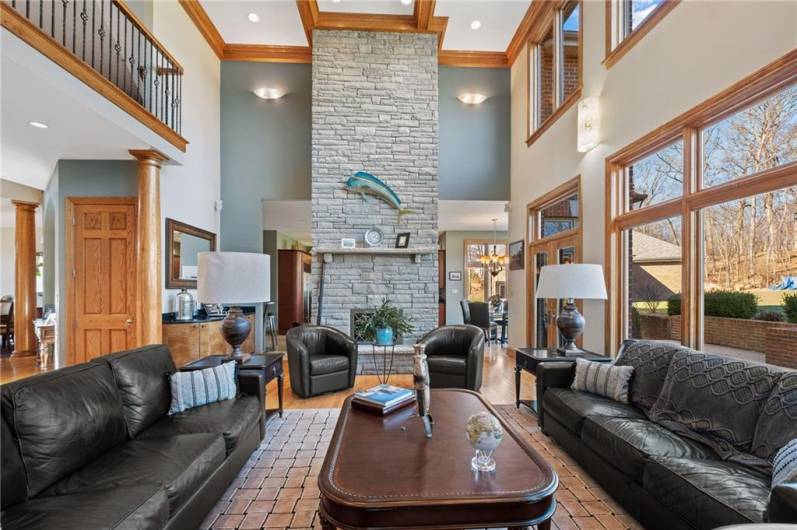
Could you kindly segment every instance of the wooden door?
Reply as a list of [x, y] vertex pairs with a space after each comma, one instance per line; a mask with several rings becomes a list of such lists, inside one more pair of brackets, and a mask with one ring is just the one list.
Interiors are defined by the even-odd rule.
[[69, 364], [85, 362], [95, 357], [137, 346], [136, 303], [136, 198], [67, 198], [67, 205], [66, 279], [67, 289], [67, 330], [70, 348], [67, 358]]
[[[546, 265], [576, 263], [581, 262], [580, 235], [572, 235], [531, 245], [529, 257], [533, 281], [529, 292], [533, 298], [541, 268]], [[556, 318], [564, 301], [555, 299], [540, 299], [532, 298], [533, 316], [532, 323], [532, 343], [535, 348], [555, 348], [563, 345], [563, 341], [559, 334], [556, 324]], [[577, 307], [582, 310], [582, 301], [576, 301]], [[581, 348], [581, 336], [576, 343]]]

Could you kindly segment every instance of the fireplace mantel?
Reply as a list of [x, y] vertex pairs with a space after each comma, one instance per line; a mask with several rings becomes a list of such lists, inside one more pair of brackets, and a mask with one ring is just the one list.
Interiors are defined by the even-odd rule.
[[438, 249], [433, 247], [397, 248], [375, 247], [346, 248], [338, 247], [322, 247], [320, 248], [314, 248], [311, 252], [315, 255], [321, 255], [325, 263], [331, 263], [334, 255], [347, 255], [398, 256], [404, 255], [412, 257], [416, 263], [420, 263], [422, 255], [427, 255], [436, 253]]

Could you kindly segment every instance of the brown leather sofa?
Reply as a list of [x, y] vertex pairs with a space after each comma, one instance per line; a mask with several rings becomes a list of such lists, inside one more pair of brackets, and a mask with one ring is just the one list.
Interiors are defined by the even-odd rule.
[[286, 335], [286, 340], [291, 390], [302, 398], [306, 398], [330, 392], [353, 388], [357, 371], [358, 353], [356, 342], [343, 332], [329, 326], [304, 325], [290, 329]]
[[571, 363], [543, 363], [537, 366], [537, 395], [543, 409], [539, 417], [543, 432], [552, 437], [645, 528], [666, 530], [689, 529], [711, 529], [726, 525], [757, 523], [797, 523], [797, 483], [787, 483], [771, 489], [771, 460], [778, 449], [797, 436], [797, 371], [697, 352], [669, 343], [650, 341], [628, 341], [615, 363], [635, 367], [628, 405], [596, 395], [570, 389], [576, 368]]
[[452, 325], [440, 327], [429, 332], [420, 339], [417, 343], [425, 345], [424, 351], [427, 356], [430, 378], [430, 387], [435, 388], [461, 388], [479, 391], [482, 385], [485, 334], [481, 329], [473, 325]]
[[210, 404], [167, 417], [171, 397], [168, 375], [176, 371], [168, 348], [160, 345], [106, 355], [89, 362], [3, 385], [2, 394], [2, 481], [0, 523], [4, 529], [177, 529], [196, 528], [225, 491], [265, 435], [263, 375], [253, 370], [238, 373], [239, 396], [235, 399]]

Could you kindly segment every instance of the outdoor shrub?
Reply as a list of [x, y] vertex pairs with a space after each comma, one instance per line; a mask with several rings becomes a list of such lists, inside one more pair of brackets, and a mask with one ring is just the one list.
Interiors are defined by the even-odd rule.
[[705, 293], [704, 298], [704, 315], [709, 316], [745, 319], [751, 319], [758, 313], [758, 303], [757, 296], [752, 293], [732, 291], [716, 290]]
[[786, 320], [791, 323], [797, 323], [797, 293], [793, 294], [784, 294], [782, 298], [782, 305], [786, 316]]
[[782, 313], [775, 311], [762, 311], [757, 314], [754, 319], [759, 321], [778, 322], [782, 322], [786, 319]]
[[668, 298], [667, 303], [667, 314], [670, 316], [677, 315], [681, 315], [681, 299], [680, 295], [673, 295]]

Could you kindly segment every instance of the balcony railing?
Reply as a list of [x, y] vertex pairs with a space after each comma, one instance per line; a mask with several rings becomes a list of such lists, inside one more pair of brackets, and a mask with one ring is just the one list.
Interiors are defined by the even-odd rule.
[[[183, 68], [169, 53], [122, 0], [2, 0], [3, 26], [12, 31], [134, 116], [145, 122], [156, 120], [160, 123], [144, 123], [184, 151], [186, 142], [181, 136], [181, 104]], [[76, 72], [69, 65], [84, 69], [89, 68], [125, 95], [118, 94], [105, 82], [83, 72]], [[72, 56], [65, 58], [52, 48], [53, 42]], [[125, 108], [134, 103], [140, 109]], [[172, 132], [164, 134], [162, 124]]]

